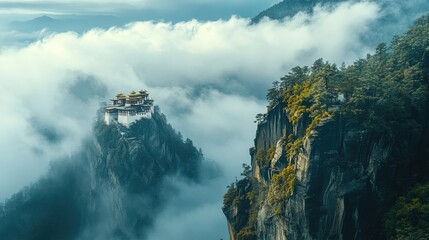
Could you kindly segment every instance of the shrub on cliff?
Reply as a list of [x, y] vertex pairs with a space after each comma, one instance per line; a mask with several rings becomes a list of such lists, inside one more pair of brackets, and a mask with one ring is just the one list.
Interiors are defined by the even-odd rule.
[[271, 180], [270, 186], [268, 192], [268, 202], [272, 205], [274, 210], [274, 214], [279, 214], [283, 211], [282, 206], [286, 201], [292, 194], [296, 183], [295, 166], [291, 165], [282, 170], [279, 174], [274, 175]]
[[404, 240], [409, 239], [429, 239], [429, 183], [417, 186], [410, 191], [404, 196], [399, 197], [390, 211], [386, 214], [384, 224], [385, 233], [387, 239], [400, 239]]

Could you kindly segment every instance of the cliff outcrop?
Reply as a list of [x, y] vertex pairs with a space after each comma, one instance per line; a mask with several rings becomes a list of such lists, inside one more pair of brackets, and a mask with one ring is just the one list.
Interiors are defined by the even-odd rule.
[[156, 109], [151, 119], [142, 119], [127, 127], [117, 123], [105, 124], [100, 116], [94, 127], [92, 137], [83, 142], [81, 151], [68, 159], [54, 161], [48, 174], [36, 183], [14, 195], [0, 207], [0, 236], [8, 239], [143, 239], [166, 200], [171, 187], [164, 182], [167, 178], [198, 183], [201, 179], [200, 172], [203, 157], [201, 152], [195, 148], [191, 140], [185, 139], [169, 125], [164, 115]]
[[[304, 141], [295, 160], [287, 159], [285, 144], [280, 144], [293, 129], [293, 125], [289, 121], [279, 122], [274, 121], [282, 114], [281, 106], [277, 106], [268, 113], [267, 121], [259, 125], [255, 141], [255, 147], [251, 149], [252, 155], [252, 174], [232, 187], [238, 199], [244, 196], [245, 202], [232, 200], [226, 203], [223, 209], [227, 217], [231, 235], [236, 237], [253, 216], [254, 236], [238, 238], [234, 237], [230, 239], [262, 239], [266, 240], [301, 239], [375, 239], [379, 237], [383, 214], [399, 192], [398, 185], [408, 173], [407, 170], [416, 162], [402, 163], [396, 157], [398, 146], [395, 140], [382, 135], [373, 135], [363, 129], [344, 122], [339, 117], [322, 121]], [[280, 207], [271, 201], [269, 193], [274, 183], [271, 179], [289, 166], [293, 166], [293, 174], [296, 179], [290, 196], [278, 199]], [[269, 166], [264, 168], [258, 162], [254, 153], [261, 149], [267, 149], [274, 145], [276, 154], [270, 159]], [[260, 195], [255, 198], [249, 200], [249, 195]], [[253, 213], [248, 212], [251, 208], [256, 208]]]
[[[227, 218], [231, 239], [237, 240], [250, 239], [266, 240], [305, 239], [388, 239], [401, 232], [386, 234], [387, 222], [385, 216], [397, 198], [417, 184], [428, 182], [429, 137], [427, 131], [429, 125], [428, 72], [428, 47], [429, 31], [423, 29], [429, 25], [429, 16], [424, 16], [406, 34], [398, 38], [389, 53], [383, 44], [378, 47], [375, 55], [342, 69], [318, 59], [312, 67], [296, 67], [268, 92], [270, 104], [263, 119], [259, 119], [254, 146], [250, 149], [251, 167], [243, 172], [244, 179], [231, 184], [225, 196], [223, 210]], [[427, 222], [424, 211], [419, 208], [413, 221]], [[421, 230], [421, 236], [428, 236], [427, 230]], [[429, 200], [421, 196], [422, 205]], [[410, 79], [405, 73], [415, 73]], [[407, 239], [414, 239], [411, 232]], [[406, 61], [406, 66], [399, 64]]]

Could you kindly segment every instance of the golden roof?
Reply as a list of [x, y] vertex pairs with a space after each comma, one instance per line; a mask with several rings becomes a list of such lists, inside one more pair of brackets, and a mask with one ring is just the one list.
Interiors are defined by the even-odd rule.
[[127, 96], [132, 97], [136, 97], [140, 95], [138, 94], [134, 91], [133, 91]]
[[149, 95], [147, 91], [143, 89], [137, 92], [135, 91], [132, 91], [129, 95], [125, 95], [122, 93], [118, 93], [116, 96], [116, 97], [118, 100], [129, 99], [136, 99], [144, 97]]

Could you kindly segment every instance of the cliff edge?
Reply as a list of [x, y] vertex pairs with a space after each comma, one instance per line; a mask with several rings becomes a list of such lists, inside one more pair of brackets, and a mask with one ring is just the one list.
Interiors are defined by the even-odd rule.
[[[267, 96], [269, 103], [267, 114], [257, 115], [258, 126], [254, 146], [250, 149], [251, 167], [246, 165], [242, 174], [245, 178], [231, 184], [224, 198], [223, 208], [232, 240], [255, 239], [261, 240], [308, 239], [394, 239], [401, 236], [405, 239], [426, 239], [429, 235], [427, 228], [420, 231], [401, 229], [399, 222], [386, 220], [386, 215], [393, 214], [392, 206], [411, 189], [429, 181], [427, 173], [429, 156], [429, 80], [429, 15], [418, 20], [407, 33], [394, 39], [390, 48], [380, 43], [375, 54], [359, 60], [352, 65], [340, 68], [319, 59], [310, 67], [295, 67], [269, 90]], [[423, 226], [429, 222], [427, 213], [422, 206], [428, 206], [429, 200], [426, 195], [414, 198], [422, 204], [415, 208], [413, 217], [404, 217], [404, 224], [411, 220], [410, 227], [419, 223]]]

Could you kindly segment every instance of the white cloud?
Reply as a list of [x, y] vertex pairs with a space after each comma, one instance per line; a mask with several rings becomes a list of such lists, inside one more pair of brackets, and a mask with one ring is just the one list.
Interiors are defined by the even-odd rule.
[[175, 183], [178, 187], [178, 194], [174, 194], [174, 198], [167, 198], [170, 203], [162, 212], [155, 222], [153, 230], [146, 239], [156, 240], [173, 239], [177, 240], [200, 239], [214, 240], [225, 239], [229, 239], [227, 231], [227, 226], [225, 218], [221, 214], [221, 210], [222, 204], [219, 200], [218, 191], [213, 189], [218, 189], [226, 192], [226, 188], [221, 181], [217, 181], [201, 186], [188, 185], [181, 183]]
[[92, 82], [106, 88], [107, 97], [116, 93], [147, 88], [172, 124], [186, 137], [190, 137], [198, 147], [202, 148], [207, 158], [215, 160], [225, 171], [225, 176], [212, 187], [214, 201], [206, 203], [202, 198], [197, 209], [181, 213], [183, 221], [175, 239], [185, 239], [186, 227], [194, 227], [193, 223], [186, 224], [186, 219], [204, 222], [202, 218], [194, 219], [202, 212], [207, 212], [210, 220], [218, 224], [224, 219], [219, 208], [226, 185], [239, 175], [242, 162], [248, 162], [248, 149], [252, 144], [255, 128], [252, 118], [266, 107], [262, 98], [273, 80], [277, 80], [295, 65], [311, 64], [319, 56], [336, 63], [348, 62], [366, 54], [367, 48], [358, 41], [366, 31], [369, 24], [377, 18], [379, 9], [375, 3], [363, 2], [354, 4], [345, 3], [334, 9], [329, 10], [318, 8], [313, 16], [300, 14], [285, 22], [267, 21], [257, 25], [249, 25], [249, 20], [234, 17], [226, 21], [165, 23], [141, 22], [131, 24], [124, 28], [114, 28], [107, 30], [93, 30], [82, 35], [69, 32], [46, 36], [42, 40], [25, 47], [2, 50], [0, 54], [0, 99], [2, 103], [2, 117], [0, 121], [0, 201], [45, 173], [49, 161], [76, 151], [82, 138], [88, 134], [100, 98], [83, 99], [70, 89], [77, 85]]

